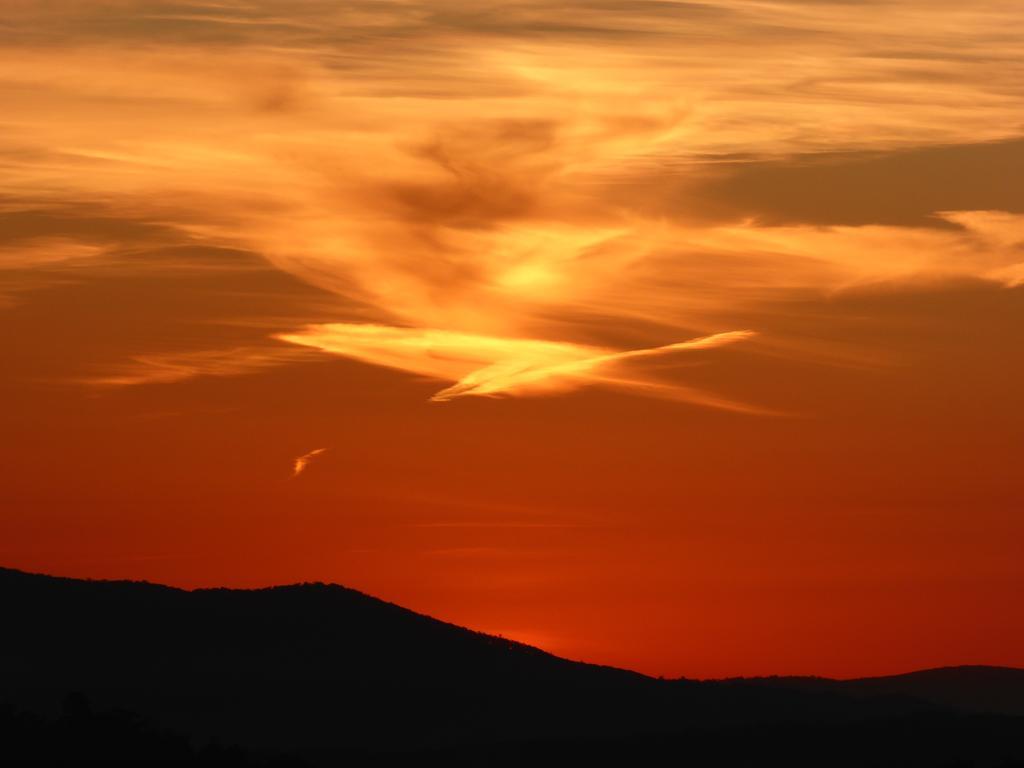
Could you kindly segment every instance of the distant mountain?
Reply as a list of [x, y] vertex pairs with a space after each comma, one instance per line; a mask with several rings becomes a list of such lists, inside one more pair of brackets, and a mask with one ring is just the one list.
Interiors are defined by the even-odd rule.
[[835, 680], [818, 677], [778, 677], [736, 678], [720, 681], [727, 684], [758, 685], [783, 689], [809, 691], [828, 691], [859, 698], [887, 696], [911, 697], [941, 707], [971, 712], [1024, 715], [1024, 669], [975, 665], [932, 669], [896, 675], [848, 680]]
[[[1009, 717], [1024, 701], [1024, 674], [1019, 670], [965, 668], [859, 681], [782, 678], [713, 682], [657, 680], [632, 672], [565, 660], [526, 645], [457, 627], [336, 585], [306, 584], [255, 590], [210, 589], [186, 591], [145, 583], [64, 579], [0, 568], [0, 604], [5, 627], [0, 633], [0, 702], [44, 723], [31, 732], [46, 733], [46, 721], [66, 736], [69, 722], [108, 723], [104, 717], [54, 720], [69, 693], [82, 694], [96, 711], [131, 710], [160, 728], [188, 735], [194, 744], [239, 744], [259, 755], [283, 751], [318, 764], [414, 760], [426, 754], [460, 765], [555, 764], [616, 755], [624, 763], [688, 756], [699, 765], [821, 765], [822, 751], [837, 742], [851, 745], [843, 754], [828, 756], [831, 766], [880, 765], [944, 766], [951, 756], [965, 755], [976, 766], [1004, 766], [1024, 757], [1024, 718]], [[1003, 714], [973, 715], [971, 709]]]
[[585, 686], [628, 686], [650, 682], [637, 673], [565, 660], [524, 644], [458, 627], [340, 586], [315, 583], [252, 590], [202, 589], [187, 591], [142, 582], [75, 580], [0, 569], [0, 593], [11, 630], [3, 640], [5, 657], [20, 662], [4, 670], [9, 680], [35, 685], [134, 686], [139, 682], [266, 683], [335, 683], [359, 681], [447, 685], [455, 681], [569, 682]]

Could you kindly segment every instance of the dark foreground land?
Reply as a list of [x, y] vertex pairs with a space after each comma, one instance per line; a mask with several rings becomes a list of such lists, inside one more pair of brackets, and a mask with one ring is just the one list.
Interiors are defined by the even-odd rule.
[[1024, 767], [1024, 670], [965, 666], [892, 677], [840, 682], [815, 678], [766, 678], [709, 682], [657, 680], [630, 672], [563, 660], [531, 647], [453, 626], [338, 586], [310, 584], [259, 590], [178, 590], [144, 583], [79, 581], [0, 570], [4, 628], [0, 632], [0, 766], [236, 766], [421, 765], [426, 761], [452, 765], [565, 765], [612, 762], [624, 765]]

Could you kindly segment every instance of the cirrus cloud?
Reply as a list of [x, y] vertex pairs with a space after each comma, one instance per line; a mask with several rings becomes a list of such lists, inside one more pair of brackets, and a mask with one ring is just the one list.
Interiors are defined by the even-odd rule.
[[[565, 382], [583, 380], [644, 392], [635, 376], [616, 373], [640, 365], [636, 356], [603, 359], [624, 346], [656, 350], [664, 339], [747, 326], [730, 313], [795, 294], [824, 296], [853, 286], [969, 277], [1013, 285], [1020, 281], [1019, 215], [986, 197], [985, 210], [934, 211], [944, 228], [872, 224], [822, 227], [799, 221], [769, 227], [755, 215], [702, 216], [702, 190], [748, 165], [800, 163], [800, 158], [996, 142], [1021, 136], [1020, 15], [1016, 1], [862, 3], [726, 0], [702, 3], [504, 2], [332, 3], [324, 0], [221, 2], [16, 2], [5, 21], [8, 43], [0, 48], [0, 195], [43, 209], [89, 202], [113, 216], [158, 224], [198, 243], [260, 254], [277, 268], [331, 293], [366, 329], [364, 337], [326, 325], [317, 332], [361, 360], [419, 372], [409, 347], [416, 339], [493, 339], [541, 354], [539, 359], [485, 355], [479, 367], [439, 377], [454, 383], [442, 400], [466, 394], [565, 389]], [[266, 366], [234, 364], [210, 349], [208, 361], [182, 365], [155, 352], [144, 366], [160, 381]], [[86, 263], [92, 252], [65, 246], [19, 254], [40, 266], [57, 254]], [[278, 336], [307, 346], [317, 335], [307, 329]], [[548, 360], [535, 343], [574, 353]], [[107, 378], [127, 384], [139, 377], [121, 371]], [[621, 344], [623, 327], [637, 337]], [[666, 393], [647, 380], [648, 393]]]

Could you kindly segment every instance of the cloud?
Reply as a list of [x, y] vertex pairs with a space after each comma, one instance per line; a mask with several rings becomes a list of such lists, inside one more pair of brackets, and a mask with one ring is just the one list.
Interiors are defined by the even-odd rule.
[[179, 353], [167, 353], [138, 356], [107, 373], [86, 379], [86, 383], [96, 386], [133, 386], [147, 384], [169, 384], [200, 376], [233, 376], [249, 374], [296, 362], [308, 357], [297, 350], [285, 348], [238, 347], [227, 349], [202, 350]]
[[[602, 358], [619, 348], [656, 349], [667, 339], [748, 325], [734, 318], [754, 306], [880, 282], [902, 284], [965, 277], [1017, 284], [1022, 258], [1008, 231], [1020, 223], [1008, 211], [1015, 186], [1000, 182], [996, 194], [916, 195], [927, 183], [888, 189], [889, 166], [842, 174], [779, 171], [812, 157], [918, 155], [924, 164], [894, 164], [922, 177], [944, 147], [1019, 139], [1024, 95], [1018, 76], [1018, 1], [862, 3], [733, 0], [627, 3], [602, 0], [396, 3], [262, 0], [209, 2], [119, 0], [108, 2], [17, 3], [6, 21], [9, 43], [0, 48], [0, 111], [8, 116], [0, 133], [0, 196], [47, 210], [88, 203], [127, 221], [146, 221], [195, 243], [262, 254], [276, 268], [327, 291], [368, 329], [360, 336], [351, 323], [282, 335], [295, 343], [313, 342], [316, 334], [353, 357], [454, 383], [447, 396], [561, 390], [578, 380], [659, 396], [680, 396], [684, 390], [644, 373], [642, 357]], [[217, 354], [183, 361], [157, 354], [133, 362], [120, 380], [176, 380], [235, 368]], [[842, 207], [842, 187], [860, 183], [850, 216], [827, 218], [808, 187], [827, 188]], [[415, 345], [438, 344], [451, 354], [476, 355], [475, 367], [427, 358]], [[42, 266], [49, 257], [42, 249], [18, 258]], [[734, 204], [716, 210], [714, 195], [729, 197]], [[918, 226], [926, 215], [943, 227]]]
[[103, 247], [60, 237], [40, 238], [16, 244], [0, 244], [0, 270], [21, 269], [32, 267], [46, 266], [96, 257], [104, 252]]
[[716, 164], [716, 169], [689, 197], [685, 211], [678, 204], [682, 182], [672, 176], [639, 176], [630, 191], [636, 208], [664, 211], [666, 215], [682, 214], [690, 221], [753, 219], [762, 225], [888, 225], [906, 227], [948, 227], [948, 223], [934, 216], [936, 211], [993, 210], [1024, 213], [1024, 191], [1018, 181], [1024, 174], [1024, 140], [1018, 140], [921, 147], [891, 152], [848, 152], [805, 154], [755, 162], [738, 159]]
[[470, 396], [527, 396], [567, 392], [587, 386], [601, 386], [652, 396], [747, 412], [758, 412], [755, 408], [657, 378], [637, 367], [635, 363], [690, 351], [711, 349], [751, 338], [752, 331], [732, 331], [652, 348], [614, 351], [571, 343], [475, 335], [432, 329], [417, 329], [354, 324], [313, 325], [298, 333], [279, 334], [276, 338], [330, 353], [437, 379], [455, 382], [429, 398], [437, 403]]
[[[460, 379], [456, 384], [434, 395], [431, 399], [440, 402], [471, 395], [530, 394], [573, 389], [588, 383], [602, 384], [650, 392], [652, 382], [604, 374], [605, 369], [628, 367], [629, 362], [645, 358], [654, 358], [685, 350], [709, 349], [749, 338], [754, 334], [749, 331], [733, 331], [653, 348], [606, 353], [590, 357], [551, 364], [545, 363], [539, 365], [526, 361], [499, 362], [487, 368], [474, 371]], [[672, 391], [671, 385], [663, 385], [664, 389]]]
[[328, 450], [327, 448], [319, 448], [299, 456], [293, 460], [293, 467], [292, 478], [295, 478], [303, 472], [313, 458], [322, 454]]

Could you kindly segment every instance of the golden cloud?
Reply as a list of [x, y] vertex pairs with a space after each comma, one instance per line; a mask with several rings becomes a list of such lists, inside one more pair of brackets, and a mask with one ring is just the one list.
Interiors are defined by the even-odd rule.
[[[969, 5], [921, 0], [893, 4], [724, 1], [701, 3], [400, 2], [123, 2], [17, 3], [7, 22], [13, 42], [0, 51], [0, 156], [5, 164], [0, 194], [36, 207], [84, 201], [177, 229], [196, 241], [259, 252], [278, 268], [334, 293], [364, 324], [327, 324], [278, 336], [291, 342], [455, 383], [436, 397], [565, 390], [584, 380], [665, 396], [664, 384], [636, 373], [619, 378], [609, 371], [635, 367], [637, 353], [615, 351], [605, 340], [639, 320], [673, 338], [716, 333], [731, 310], [797, 291], [825, 293], [871, 282], [970, 277], [1017, 285], [1021, 280], [1020, 215], [1009, 211], [935, 212], [945, 227], [765, 225], [754, 219], [724, 222], [694, 219], [702, 183], [728, 172], [729, 163], [1011, 139], [1020, 135], [1020, 12], [1016, 0], [983, 0]], [[148, 362], [161, 380], [224, 370], [216, 354], [206, 363]], [[633, 194], [639, 178], [671, 189], [674, 203], [653, 206]], [[29, 260], [89, 257], [82, 246], [50, 243]], [[652, 338], [643, 355], [675, 351]]]

